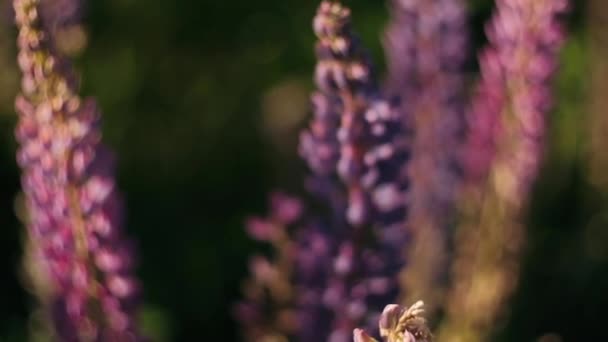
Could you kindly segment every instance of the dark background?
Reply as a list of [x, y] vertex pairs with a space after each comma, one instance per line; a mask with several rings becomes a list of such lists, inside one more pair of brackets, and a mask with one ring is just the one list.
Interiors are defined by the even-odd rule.
[[[138, 272], [145, 285], [145, 303], [142, 318], [145, 329], [158, 341], [238, 340], [238, 332], [229, 310], [239, 296], [239, 285], [246, 273], [246, 259], [258, 246], [245, 236], [241, 222], [248, 213], [264, 213], [266, 194], [276, 187], [298, 192], [305, 169], [296, 154], [297, 132], [306, 120], [308, 91], [312, 90], [313, 40], [310, 23], [318, 2], [307, 0], [224, 1], [178, 0], [90, 0], [86, 14], [88, 48], [77, 59], [77, 68], [82, 72], [83, 94], [96, 96], [103, 108], [105, 141], [116, 150], [119, 158], [118, 181], [127, 201], [129, 234], [139, 240], [141, 264]], [[589, 176], [591, 156], [608, 152], [588, 148], [589, 126], [594, 113], [587, 109], [590, 70], [588, 24], [584, 1], [576, 1], [574, 13], [569, 20], [571, 35], [563, 54], [563, 65], [556, 83], [558, 106], [552, 116], [548, 156], [533, 199], [529, 220], [529, 241], [520, 288], [514, 298], [511, 317], [497, 327], [496, 341], [537, 341], [556, 341], [557, 334], [565, 341], [608, 341], [608, 332], [605, 328], [608, 306], [608, 190]], [[18, 86], [14, 58], [14, 29], [4, 14], [0, 31], [0, 271], [0, 342], [26, 340], [28, 313], [35, 302], [22, 288], [19, 273], [23, 230], [15, 215], [15, 198], [19, 191], [19, 176], [14, 157], [16, 147], [12, 133], [16, 118], [12, 105]], [[347, 1], [353, 8], [356, 27], [382, 70], [383, 58], [379, 39], [388, 15], [383, 1]], [[472, 33], [477, 48], [484, 43], [482, 25], [492, 11], [491, 1], [470, 1]], [[476, 63], [470, 62], [471, 80], [475, 77]], [[0, 0], [3, 9], [7, 0]]]

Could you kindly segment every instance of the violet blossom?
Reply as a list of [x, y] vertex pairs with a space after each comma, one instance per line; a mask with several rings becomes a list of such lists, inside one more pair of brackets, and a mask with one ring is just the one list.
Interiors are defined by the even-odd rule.
[[401, 128], [399, 115], [395, 108], [395, 104], [382, 98], [368, 54], [352, 31], [350, 20], [350, 10], [337, 3], [323, 1], [320, 6], [313, 27], [318, 39], [316, 47], [318, 61], [315, 74], [316, 85], [332, 106], [332, 111], [339, 113], [340, 125], [334, 133], [339, 147], [335, 169], [346, 189], [346, 194], [348, 204], [345, 215], [349, 223], [355, 226], [376, 223], [386, 226], [402, 219], [405, 214], [406, 202], [403, 195], [409, 185], [403, 168], [409, 156], [406, 137]]
[[405, 164], [408, 158], [407, 139], [394, 103], [386, 100], [379, 90], [369, 57], [352, 31], [350, 20], [350, 10], [335, 2], [323, 1], [319, 7], [313, 26], [318, 39], [316, 50], [318, 61], [315, 76], [318, 92], [313, 96], [316, 112], [309, 129], [302, 134], [301, 152], [321, 185], [325, 185], [327, 191], [317, 191], [335, 198], [345, 198], [345, 204], [331, 207], [346, 220], [317, 223], [302, 230], [298, 237], [296, 285], [299, 294], [297, 304], [300, 326], [300, 340], [307, 341], [325, 340], [337, 342], [350, 340], [353, 328], [363, 325], [373, 330], [382, 306], [396, 298], [398, 287], [395, 275], [403, 263], [401, 251], [405, 235], [403, 224], [407, 205], [404, 194], [408, 186]]
[[[398, 286], [396, 275], [403, 263], [401, 251], [406, 235], [403, 224], [407, 206], [405, 195], [408, 185], [405, 166], [408, 159], [408, 138], [403, 130], [396, 103], [386, 100], [380, 92], [369, 58], [351, 28], [350, 10], [335, 2], [323, 1], [320, 5], [312, 26], [318, 38], [316, 49], [318, 60], [315, 79], [318, 89], [312, 96], [314, 116], [309, 126], [301, 135], [300, 152], [313, 173], [307, 184], [312, 193], [319, 196], [330, 209], [330, 218], [310, 217], [288, 230], [293, 231], [293, 267], [276, 279], [291, 279], [294, 293], [293, 304], [297, 325], [294, 336], [303, 341], [351, 341], [353, 329], [361, 325], [372, 332], [377, 331], [377, 321], [384, 306], [397, 298]], [[261, 310], [255, 309], [248, 320], [260, 322]], [[286, 255], [282, 247], [272, 242], [276, 255]], [[249, 229], [257, 239], [264, 229]], [[282, 306], [276, 299], [269, 298], [275, 306]], [[257, 298], [253, 307], [260, 307], [261, 299]], [[253, 284], [269, 288], [258, 280]], [[251, 331], [245, 321], [244, 330]], [[264, 269], [280, 270], [273, 266]], [[272, 222], [277, 220], [263, 220], [258, 222]]]

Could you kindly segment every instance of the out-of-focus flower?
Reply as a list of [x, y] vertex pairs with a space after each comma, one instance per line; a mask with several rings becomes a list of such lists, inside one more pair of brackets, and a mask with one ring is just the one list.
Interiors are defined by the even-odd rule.
[[532, 186], [537, 176], [542, 159], [546, 117], [551, 107], [551, 80], [557, 65], [557, 56], [564, 34], [558, 18], [567, 8], [567, 0], [499, 0], [497, 4], [496, 12], [486, 31], [491, 45], [483, 51], [480, 57], [482, 78], [468, 116], [469, 134], [464, 153], [466, 188], [462, 198], [464, 217], [456, 237], [456, 251], [452, 278], [454, 283], [448, 297], [446, 322], [438, 337], [442, 341], [486, 341], [488, 332], [503, 309], [503, 305], [517, 285], [520, 255], [525, 238], [525, 232], [523, 219]]
[[241, 324], [243, 337], [248, 341], [286, 341], [295, 334], [297, 320], [294, 307], [295, 297], [293, 286], [293, 268], [295, 263], [296, 249], [293, 239], [296, 223], [301, 220], [303, 208], [301, 201], [294, 197], [278, 192], [271, 194], [270, 203], [270, 214], [268, 218], [249, 218], [246, 225], [248, 233], [253, 239], [268, 243], [272, 246], [274, 255], [271, 259], [261, 256], [255, 256], [251, 259], [250, 266], [251, 277], [244, 285], [245, 300], [235, 306], [235, 315]]
[[[405, 307], [395, 304], [387, 305], [379, 319], [379, 328], [381, 336], [385, 342], [432, 342], [433, 336], [426, 324], [426, 320], [422, 317], [424, 303], [422, 301], [418, 301], [410, 307]], [[377, 341], [361, 329], [354, 329], [354, 342], [370, 342]]]
[[[314, 116], [308, 128], [301, 134], [300, 153], [314, 174], [305, 184], [313, 194], [321, 197], [330, 208], [330, 220], [307, 218], [305, 222], [288, 229], [276, 224], [276, 219], [265, 220], [255, 219], [249, 221], [248, 230], [254, 238], [271, 242], [282, 266], [292, 264], [292, 268], [281, 268], [272, 263], [259, 258], [254, 271], [256, 275], [254, 290], [259, 294], [262, 288], [270, 289], [270, 298], [265, 294], [256, 297], [246, 294], [249, 303], [272, 303], [270, 311], [267, 305], [241, 306], [241, 311], [254, 312], [248, 317], [263, 317], [252, 325], [256, 330], [245, 327], [247, 338], [259, 339], [265, 336], [282, 336], [287, 339], [292, 332], [301, 341], [349, 341], [354, 328], [361, 325], [374, 329], [383, 304], [396, 299], [398, 289], [396, 275], [403, 261], [400, 254], [404, 238], [403, 220], [406, 206], [403, 195], [408, 185], [404, 166], [407, 159], [407, 143], [395, 105], [382, 97], [374, 77], [369, 59], [350, 28], [350, 10], [335, 2], [323, 1], [319, 7], [313, 26], [318, 39], [316, 50], [319, 61], [316, 70], [317, 91], [312, 96]], [[274, 320], [280, 307], [295, 307], [296, 329], [287, 331], [277, 327]], [[270, 283], [293, 283], [295, 295], [282, 303], [273, 297]], [[294, 232], [286, 235], [276, 234], [287, 230]], [[294, 251], [285, 252], [285, 246], [290, 246]], [[276, 240], [276, 235], [287, 238]]]
[[[316, 95], [318, 103], [324, 101], [322, 106], [317, 107], [318, 112], [314, 124], [318, 123], [325, 132], [316, 140], [324, 142], [327, 147], [327, 161], [321, 169], [310, 157], [311, 153], [303, 153], [314, 171], [327, 173], [330, 168], [334, 170], [345, 185], [348, 205], [346, 211], [347, 221], [354, 226], [362, 226], [373, 222], [388, 225], [387, 221], [403, 219], [406, 205], [403, 194], [408, 186], [404, 166], [408, 156], [407, 142], [401, 128], [400, 118], [394, 104], [384, 99], [380, 93], [369, 57], [352, 31], [350, 10], [335, 2], [323, 1], [312, 24], [318, 38], [316, 50], [318, 60], [315, 76], [317, 86], [321, 95]], [[303, 134], [303, 138], [319, 136], [315, 131]]]
[[39, 0], [14, 0], [14, 10], [19, 31], [18, 44], [19, 50], [18, 63], [23, 73], [21, 93], [15, 103], [20, 117], [16, 133], [20, 146], [17, 158], [23, 173], [22, 184], [27, 204], [30, 236], [38, 250], [38, 262], [46, 269], [53, 288], [49, 307], [58, 339], [68, 341], [95, 340], [129, 341], [138, 339], [135, 324], [138, 285], [133, 274], [134, 261], [131, 244], [124, 238], [121, 229], [121, 204], [113, 179], [113, 162], [108, 150], [102, 145], [99, 124], [100, 113], [93, 99], [80, 99], [77, 93], [77, 86], [69, 62], [56, 52], [52, 32], [43, 24]]
[[392, 0], [390, 8], [391, 20], [387, 28], [384, 41], [388, 67], [387, 89], [389, 94], [400, 98], [399, 110], [405, 126], [412, 132], [412, 159], [408, 164], [411, 187], [408, 197], [410, 205], [406, 224], [411, 231], [412, 239], [407, 248], [409, 262], [402, 275], [406, 303], [417, 298], [425, 298], [428, 312], [432, 314], [443, 295], [447, 267], [446, 252], [450, 226], [453, 221], [455, 195], [461, 180], [461, 174], [458, 155], [464, 132], [464, 92], [465, 88], [464, 65], [469, 51], [466, 7], [463, 0]]

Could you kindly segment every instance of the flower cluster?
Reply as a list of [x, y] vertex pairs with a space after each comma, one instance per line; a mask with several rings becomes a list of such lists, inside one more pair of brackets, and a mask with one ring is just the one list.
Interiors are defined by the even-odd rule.
[[[433, 338], [422, 316], [422, 301], [408, 308], [391, 303], [422, 297], [429, 301], [432, 315], [448, 287], [445, 317], [440, 333], [440, 341], [484, 341], [517, 283], [519, 259], [525, 239], [524, 218], [527, 202], [542, 161], [547, 116], [552, 104], [551, 85], [564, 35], [559, 18], [568, 8], [568, 0], [497, 0], [496, 12], [486, 29], [490, 45], [480, 54], [481, 78], [468, 108], [466, 102], [464, 69], [469, 45], [464, 0], [390, 0], [391, 19], [385, 35], [388, 75], [385, 88], [381, 87], [366, 49], [353, 31], [350, 10], [335, 1], [322, 0], [313, 21], [316, 55], [315, 90], [311, 97], [313, 118], [301, 134], [299, 151], [312, 173], [304, 186], [327, 206], [330, 212], [315, 216], [305, 212], [302, 200], [277, 192], [271, 196], [269, 217], [248, 219], [247, 232], [253, 239], [271, 245], [272, 255], [252, 257], [250, 267], [251, 277], [244, 286], [245, 299], [234, 308], [247, 341], [284, 341], [288, 340], [346, 342], [353, 338], [358, 342], [377, 341], [365, 332], [380, 336], [387, 342], [430, 342]], [[49, 277], [43, 300], [53, 321], [55, 338], [64, 341], [141, 341], [135, 323], [139, 286], [134, 276], [134, 249], [122, 230], [122, 205], [114, 180], [114, 158], [101, 141], [100, 112], [94, 99], [79, 97], [77, 79], [65, 54], [85, 45], [86, 36], [78, 24], [84, 3], [80, 0], [13, 0], [18, 31], [18, 64], [22, 72], [21, 93], [15, 101], [19, 117], [16, 133], [27, 215], [29, 259], [35, 259], [36, 274]], [[448, 240], [454, 239], [451, 283], [447, 284]], [[75, 46], [62, 45], [60, 35], [80, 37]], [[462, 222], [454, 235], [449, 231], [458, 213]]]
[[[337, 157], [335, 170], [346, 188], [348, 203], [346, 214], [347, 221], [354, 226], [376, 223], [386, 226], [403, 218], [406, 205], [403, 195], [408, 185], [403, 165], [408, 158], [407, 140], [402, 133], [401, 120], [394, 104], [384, 99], [379, 90], [369, 57], [352, 31], [350, 10], [337, 3], [323, 1], [313, 22], [314, 31], [318, 38], [316, 49], [318, 61], [315, 74], [316, 84], [331, 106], [330, 110], [339, 115], [339, 125], [332, 132], [330, 140], [337, 139], [332, 150]], [[315, 171], [315, 166], [311, 158], [307, 158]]]
[[[468, 43], [464, 2], [460, 0], [393, 0], [390, 7], [392, 19], [385, 35], [388, 75], [385, 92], [379, 87], [370, 59], [352, 30], [350, 11], [336, 2], [322, 1], [312, 26], [317, 37], [315, 78], [318, 90], [312, 96], [314, 118], [301, 136], [300, 153], [314, 174], [306, 185], [330, 206], [332, 219], [297, 229], [293, 274], [298, 337], [304, 341], [346, 341], [353, 327], [364, 325], [374, 333], [373, 324], [383, 303], [422, 297], [430, 300], [431, 314], [437, 309], [447, 291], [447, 316], [441, 332], [441, 340], [483, 339], [500, 311], [501, 304], [516, 285], [518, 257], [523, 241], [522, 213], [541, 161], [545, 117], [550, 107], [550, 81], [556, 67], [558, 49], [563, 36], [557, 17], [566, 10], [566, 0], [498, 0], [497, 13], [488, 27], [489, 46], [481, 55], [482, 78], [468, 111], [465, 102], [465, 66]], [[427, 341], [431, 335], [403, 329], [403, 325], [382, 326], [396, 320], [385, 318], [399, 307], [391, 305], [381, 318], [380, 335], [390, 341]], [[448, 285], [447, 243], [454, 238], [455, 250], [451, 281]], [[461, 209], [462, 223], [454, 235], [449, 231]], [[355, 330], [356, 341], [373, 340], [361, 330]], [[396, 277], [401, 268], [401, 289]]]
[[322, 197], [332, 210], [330, 220], [316, 219], [296, 229], [293, 282], [297, 294], [295, 304], [298, 325], [297, 336], [304, 341], [323, 340], [348, 341], [354, 328], [363, 324], [373, 329], [382, 307], [397, 296], [398, 284], [395, 275], [402, 265], [401, 251], [405, 235], [403, 220], [406, 208], [405, 193], [408, 186], [405, 164], [408, 159], [407, 138], [404, 132], [396, 105], [383, 97], [376, 82], [369, 57], [352, 31], [350, 10], [337, 3], [323, 1], [312, 24], [318, 38], [316, 49], [318, 60], [315, 77], [318, 90], [312, 96], [314, 116], [308, 128], [301, 135], [300, 152], [314, 174], [307, 184], [311, 192]]
[[[394, 1], [391, 8], [393, 16], [386, 38], [389, 72], [387, 93], [401, 100], [389, 102], [379, 89], [369, 58], [351, 29], [350, 11], [337, 3], [321, 2], [313, 27], [318, 39], [316, 50], [318, 61], [315, 77], [319, 91], [312, 96], [315, 114], [310, 126], [301, 136], [300, 152], [313, 172], [312, 191], [323, 196], [345, 220], [334, 220], [331, 229], [321, 226], [304, 229], [298, 236], [295, 272], [299, 329], [303, 341], [321, 340], [342, 341], [354, 325], [370, 324], [379, 300], [391, 301], [396, 298], [395, 272], [408, 260], [404, 273], [406, 297], [423, 294], [438, 302], [434, 289], [444, 276], [445, 246], [457, 192], [480, 194], [471, 188], [487, 193], [485, 179], [489, 179], [490, 197], [468, 199], [467, 203], [483, 203], [484, 212], [478, 207], [480, 223], [467, 228], [466, 219], [456, 238], [458, 260], [454, 264], [456, 282], [450, 294], [455, 303], [482, 303], [483, 309], [451, 305], [447, 324], [456, 324], [462, 312], [474, 312], [463, 318], [477, 324], [475, 317], [491, 322], [513, 284], [516, 256], [521, 244], [520, 201], [527, 196], [538, 169], [543, 135], [543, 118], [549, 107], [549, 82], [556, 63], [556, 55], [561, 35], [555, 16], [565, 9], [565, 2], [500, 1], [496, 17], [488, 30], [491, 45], [482, 56], [482, 80], [465, 123], [463, 93], [465, 52], [467, 44], [464, 5], [456, 0]], [[408, 233], [406, 226], [411, 227], [414, 240], [407, 259], [401, 255]], [[481, 233], [487, 240], [482, 243], [496, 247], [476, 251], [470, 244], [481, 240]], [[485, 292], [465, 286], [476, 282], [491, 284]], [[468, 133], [463, 154], [460, 148], [466, 123]], [[381, 328], [380, 334], [390, 339], [395, 337]], [[495, 276], [479, 275], [488, 270]], [[499, 211], [486, 212], [487, 206]], [[411, 143], [412, 161], [408, 160]], [[402, 333], [399, 339], [410, 338]]]
[[[316, 263], [304, 262], [299, 264], [311, 276], [303, 277], [296, 283], [303, 296], [299, 303], [303, 317], [300, 329], [305, 335], [302, 340], [347, 341], [353, 328], [362, 324], [371, 326], [385, 303], [395, 298], [398, 289], [395, 275], [403, 263], [400, 253], [405, 234], [403, 221], [406, 211], [405, 192], [408, 186], [405, 164], [408, 159], [408, 144], [395, 103], [386, 100], [380, 92], [369, 57], [352, 31], [350, 10], [337, 3], [323, 1], [312, 24], [318, 38], [316, 49], [318, 61], [315, 76], [318, 92], [313, 95], [315, 114], [309, 130], [302, 134], [301, 150], [316, 178], [334, 200], [332, 209], [343, 215], [345, 220], [335, 220], [331, 229], [317, 227], [303, 233], [304, 253], [298, 253], [305, 260], [314, 254]], [[324, 158], [324, 167], [319, 167], [319, 156]]]
[[29, 233], [53, 285], [51, 312], [58, 338], [67, 341], [130, 341], [138, 339], [134, 324], [138, 285], [132, 273], [134, 262], [131, 245], [123, 236], [121, 229], [121, 203], [115, 187], [112, 158], [108, 150], [102, 145], [99, 123], [100, 113], [93, 99], [82, 99], [76, 94], [77, 86], [68, 61], [55, 52], [53, 38], [41, 14], [39, 0], [14, 0], [14, 7], [19, 33], [18, 42], [19, 50], [18, 63], [23, 73], [21, 94], [16, 101], [16, 108], [20, 115], [16, 135], [20, 145], [17, 160], [23, 171], [22, 183], [28, 209]]

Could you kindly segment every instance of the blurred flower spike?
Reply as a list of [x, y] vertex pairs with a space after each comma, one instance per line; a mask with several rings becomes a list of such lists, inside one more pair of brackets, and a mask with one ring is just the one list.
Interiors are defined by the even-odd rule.
[[51, 298], [46, 300], [58, 340], [65, 341], [140, 341], [135, 320], [138, 301], [139, 285], [133, 274], [135, 263], [132, 243], [122, 235], [122, 204], [115, 185], [113, 156], [101, 142], [100, 112], [94, 99], [81, 99], [77, 94], [77, 83], [69, 62], [56, 51], [53, 34], [47, 25], [53, 19], [41, 15], [40, 0], [13, 0], [16, 22], [19, 30], [18, 43], [19, 50], [18, 64], [22, 72], [22, 94], [16, 98], [16, 108], [20, 116], [15, 136], [20, 144], [17, 160], [22, 170], [22, 185], [26, 200], [30, 238], [37, 251], [38, 263], [43, 266], [52, 284]]

